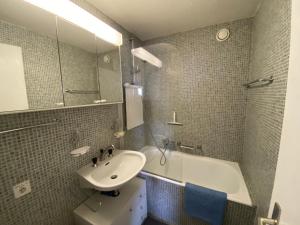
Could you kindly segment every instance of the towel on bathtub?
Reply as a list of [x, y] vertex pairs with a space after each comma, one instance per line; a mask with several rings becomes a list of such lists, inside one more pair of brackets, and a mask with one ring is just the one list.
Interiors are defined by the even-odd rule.
[[186, 213], [191, 216], [199, 219], [211, 225], [222, 225], [224, 217], [225, 210], [227, 203], [227, 195], [226, 193], [213, 190], [195, 185], [186, 182], [184, 193], [184, 205]]

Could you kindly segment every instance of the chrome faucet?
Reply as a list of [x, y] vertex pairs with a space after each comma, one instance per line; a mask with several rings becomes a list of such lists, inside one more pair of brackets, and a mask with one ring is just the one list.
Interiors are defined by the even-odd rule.
[[115, 146], [113, 144], [111, 145], [110, 145], [103, 149], [100, 149], [100, 151], [99, 160], [102, 161], [106, 159], [106, 154], [108, 158], [112, 157], [113, 155], [113, 151], [115, 150]]

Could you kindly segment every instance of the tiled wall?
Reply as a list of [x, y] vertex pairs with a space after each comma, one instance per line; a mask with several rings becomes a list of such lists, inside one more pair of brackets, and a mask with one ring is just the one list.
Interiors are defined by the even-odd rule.
[[[149, 131], [149, 125], [158, 142], [165, 136], [174, 141], [180, 141], [184, 144], [193, 145], [202, 145], [206, 156], [235, 161], [239, 161], [242, 155], [246, 96], [246, 90], [241, 85], [247, 81], [251, 41], [251, 19], [248, 19], [194, 30], [148, 41], [144, 44], [147, 48], [162, 60], [163, 66], [160, 70], [146, 63], [145, 65], [144, 77], [145, 81], [144, 112], [146, 125], [130, 132], [127, 142], [129, 146], [139, 147], [144, 140], [149, 143], [148, 135], [142, 136], [143, 131]], [[226, 42], [218, 42], [215, 37], [217, 31], [225, 27], [231, 30], [231, 36]], [[172, 119], [172, 111], [177, 111], [178, 120], [183, 123], [183, 127], [169, 126], [166, 123]]]
[[[152, 217], [153, 217], [165, 223], [175, 225], [207, 225], [199, 220], [189, 216], [185, 213], [184, 208], [183, 198], [184, 192], [184, 188], [175, 184], [174, 184], [154, 178], [146, 176], [148, 213]], [[241, 204], [232, 201], [228, 201], [223, 225], [253, 225], [255, 216], [256, 208]]]
[[258, 214], [265, 216], [267, 215], [270, 200], [272, 192], [279, 148], [285, 102], [286, 86], [288, 72], [289, 56], [290, 26], [290, 22], [291, 0], [264, 0], [258, 13], [254, 19], [253, 26], [253, 44], [250, 67], [250, 72], [249, 81], [254, 79], [267, 77], [272, 75], [275, 78], [274, 83], [266, 87], [250, 89], [249, 88], [247, 98], [246, 118], [243, 155], [241, 166], [247, 182], [252, 194], [252, 198], [258, 206]]
[[[45, 225], [49, 224], [62, 225], [73, 225], [72, 211], [91, 193], [79, 188], [75, 173], [78, 168], [90, 162], [91, 158], [98, 154], [98, 149], [116, 141], [112, 137], [112, 132], [111, 127], [119, 115], [119, 110], [123, 107], [120, 105], [113, 105], [111, 106], [97, 106], [73, 109], [64, 109], [40, 112], [34, 112], [5, 115], [0, 115], [0, 130], [41, 123], [48, 122], [55, 118], [61, 119], [62, 123], [54, 126], [44, 127], [2, 135], [0, 137], [0, 225]], [[124, 76], [124, 80], [131, 81], [130, 69], [131, 63], [129, 37], [133, 36], [117, 24], [90, 5], [83, 0], [77, 0], [75, 2], [118, 30], [123, 33], [124, 44], [121, 48], [122, 62], [122, 72]], [[79, 158], [71, 158], [69, 153], [74, 147], [71, 141], [78, 130], [80, 139], [79, 146], [88, 145], [92, 146], [91, 152]], [[13, 195], [12, 186], [26, 179], [30, 179], [32, 187], [32, 193], [16, 200]], [[42, 70], [39, 75], [44, 75]]]
[[[45, 225], [49, 224], [62, 225], [69, 225], [73, 224], [72, 210], [76, 208], [82, 201], [86, 199], [90, 192], [83, 191], [79, 186], [76, 174], [76, 170], [90, 162], [91, 158], [99, 154], [99, 149], [115, 142], [112, 137], [112, 131], [111, 127], [118, 116], [116, 105], [112, 106], [98, 106], [86, 108], [70, 109], [11, 115], [5, 115], [0, 117], [0, 130], [49, 122], [54, 118], [61, 120], [61, 123], [51, 126], [37, 128], [6, 134], [0, 136], [0, 168], [1, 174], [0, 197], [0, 224], [7, 225]], [[15, 200], [12, 190], [12, 186], [18, 183], [29, 179], [32, 187], [32, 193]], [[71, 158], [70, 151], [78, 147], [87, 146], [91, 146], [91, 151], [87, 154], [78, 158]], [[76, 132], [80, 133], [77, 139]], [[74, 139], [79, 141], [73, 142]]]

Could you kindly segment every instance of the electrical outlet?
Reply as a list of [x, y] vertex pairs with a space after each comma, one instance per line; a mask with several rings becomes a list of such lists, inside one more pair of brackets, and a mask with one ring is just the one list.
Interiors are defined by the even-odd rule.
[[31, 181], [27, 180], [25, 181], [24, 181], [20, 183], [13, 186], [13, 190], [15, 198], [19, 198], [31, 192], [31, 187], [30, 182]]

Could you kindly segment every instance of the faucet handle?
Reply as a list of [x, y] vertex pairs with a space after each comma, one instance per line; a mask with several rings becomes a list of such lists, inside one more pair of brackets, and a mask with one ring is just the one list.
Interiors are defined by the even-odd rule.
[[96, 157], [92, 158], [93, 166], [93, 167], [97, 167], [97, 163], [98, 159], [99, 158]]
[[108, 146], [105, 148], [105, 152], [106, 151], [113, 150], [111, 151], [115, 150], [115, 146], [112, 144]]
[[104, 149], [100, 149], [100, 151], [98, 152], [100, 152], [99, 156], [99, 160], [102, 161], [104, 160]]
[[115, 149], [111, 148], [109, 149], [108, 150], [108, 157], [112, 157], [113, 155], [113, 150]]

